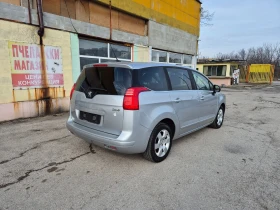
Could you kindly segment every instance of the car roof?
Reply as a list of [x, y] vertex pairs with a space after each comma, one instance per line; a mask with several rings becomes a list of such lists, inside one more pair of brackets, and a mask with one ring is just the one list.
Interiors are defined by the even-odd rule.
[[109, 67], [118, 67], [122, 68], [137, 69], [152, 67], [156, 67], [159, 66], [163, 67], [165, 66], [170, 67], [170, 66], [174, 67], [189, 68], [190, 70], [190, 67], [188, 67], [178, 64], [161, 63], [155, 62], [105, 62], [107, 63], [90, 64], [83, 67], [86, 68], [90, 66], [92, 67], [94, 65], [100, 65], [100, 66], [105, 64]]

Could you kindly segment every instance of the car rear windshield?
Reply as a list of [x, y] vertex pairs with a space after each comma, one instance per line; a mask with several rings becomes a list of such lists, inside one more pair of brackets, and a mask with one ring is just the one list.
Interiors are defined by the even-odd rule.
[[84, 92], [87, 97], [87, 93], [91, 93], [93, 96], [98, 94], [119, 95], [124, 95], [127, 89], [132, 86], [132, 73], [130, 69], [113, 67], [90, 67], [84, 69], [81, 73], [76, 83], [76, 91]]

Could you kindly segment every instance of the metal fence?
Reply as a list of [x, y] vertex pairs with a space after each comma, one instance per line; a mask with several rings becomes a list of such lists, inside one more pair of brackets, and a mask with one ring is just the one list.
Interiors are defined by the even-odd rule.
[[252, 65], [248, 66], [246, 78], [246, 82], [253, 83], [272, 83], [274, 76], [274, 66], [269, 64], [250, 64]]

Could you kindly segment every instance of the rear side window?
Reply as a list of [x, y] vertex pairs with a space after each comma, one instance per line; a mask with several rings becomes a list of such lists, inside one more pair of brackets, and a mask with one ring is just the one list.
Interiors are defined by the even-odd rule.
[[168, 87], [164, 70], [162, 67], [149, 67], [151, 68], [146, 68], [137, 70], [138, 74], [138, 80], [139, 86], [147, 87], [148, 88], [155, 91], [167, 91], [168, 89]]
[[88, 98], [92, 98], [97, 94], [120, 95], [124, 95], [127, 89], [132, 86], [132, 74], [131, 70], [124, 68], [102, 67], [90, 67], [84, 69], [81, 73], [76, 83], [76, 91], [84, 92]]
[[170, 66], [167, 70], [170, 80], [172, 88], [172, 90], [192, 90], [192, 86], [191, 81], [188, 70], [186, 69], [174, 68], [170, 68]]

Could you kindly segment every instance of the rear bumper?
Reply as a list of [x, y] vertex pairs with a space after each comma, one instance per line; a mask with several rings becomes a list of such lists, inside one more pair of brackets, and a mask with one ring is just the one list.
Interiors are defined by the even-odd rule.
[[132, 126], [136, 128], [131, 131], [124, 131], [118, 136], [109, 134], [89, 128], [81, 125], [74, 122], [70, 116], [66, 124], [67, 129], [72, 133], [78, 137], [86, 141], [91, 144], [94, 144], [101, 147], [109, 149], [113, 147], [117, 149], [111, 149], [111, 150], [122, 153], [130, 154], [139, 153], [143, 153], [146, 149], [149, 138], [151, 133], [148, 129], [144, 127], [139, 124], [139, 126]]

